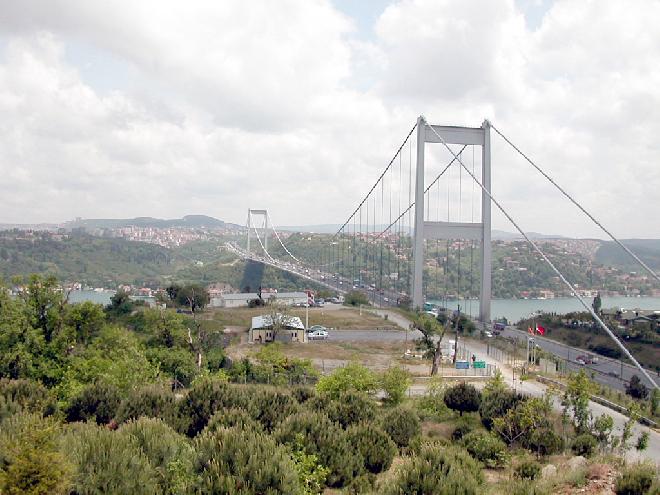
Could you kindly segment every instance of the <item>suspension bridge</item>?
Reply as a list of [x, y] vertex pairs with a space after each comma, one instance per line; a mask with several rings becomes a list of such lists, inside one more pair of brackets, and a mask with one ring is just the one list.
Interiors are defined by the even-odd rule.
[[[382, 306], [404, 305], [422, 309], [426, 300], [434, 300], [447, 307], [447, 301], [459, 301], [459, 308], [486, 326], [491, 320], [490, 308], [492, 293], [491, 208], [495, 208], [508, 220], [539, 260], [545, 263], [562, 283], [651, 384], [658, 386], [573, 285], [529, 235], [523, 231], [510, 212], [502, 206], [491, 190], [491, 135], [499, 137], [615, 243], [658, 283], [660, 277], [491, 122], [486, 120], [478, 127], [445, 126], [430, 124], [420, 115], [372, 186], [334, 234], [308, 237], [309, 250], [294, 254], [284, 242], [290, 233], [278, 232], [267, 210], [248, 210], [246, 247], [228, 242], [227, 247], [241, 257], [286, 271], [341, 293], [356, 289], [364, 292], [373, 303]], [[433, 164], [442, 163], [437, 174], [428, 173], [433, 167], [427, 167], [427, 158]]]

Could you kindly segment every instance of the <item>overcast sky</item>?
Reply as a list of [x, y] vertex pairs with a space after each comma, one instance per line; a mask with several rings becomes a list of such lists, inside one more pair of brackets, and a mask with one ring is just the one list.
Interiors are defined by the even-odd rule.
[[[342, 223], [381, 172], [420, 113], [434, 123], [479, 126], [486, 117], [506, 133], [614, 231], [624, 237], [660, 237], [660, 5], [659, 1], [423, 0], [388, 2], [379, 0], [179, 1], [153, 0], [0, 0], [0, 223], [59, 222], [73, 218], [164, 217], [203, 214], [243, 224], [247, 208], [266, 208], [279, 225]], [[576, 236], [596, 236], [596, 231], [493, 135], [493, 192], [527, 230]], [[514, 230], [496, 214], [494, 228]]]

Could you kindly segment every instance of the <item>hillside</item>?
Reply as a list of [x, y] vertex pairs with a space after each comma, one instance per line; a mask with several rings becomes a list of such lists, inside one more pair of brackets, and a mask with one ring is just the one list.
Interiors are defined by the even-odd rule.
[[[629, 271], [640, 271], [640, 266], [622, 249], [617, 244], [612, 241], [603, 241], [596, 254], [595, 261], [601, 264]], [[629, 248], [654, 270], [660, 269], [660, 239], [626, 239], [621, 242]]]
[[131, 226], [140, 227], [165, 228], [179, 227], [198, 228], [221, 228], [225, 227], [240, 228], [238, 225], [230, 224], [218, 219], [204, 215], [187, 215], [179, 219], [161, 219], [150, 217], [138, 217], [130, 219], [82, 219], [64, 223], [66, 228], [97, 228], [102, 229], [127, 227]]

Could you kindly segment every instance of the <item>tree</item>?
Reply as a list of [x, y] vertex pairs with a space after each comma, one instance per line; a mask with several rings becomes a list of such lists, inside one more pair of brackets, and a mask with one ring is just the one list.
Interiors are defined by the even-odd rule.
[[64, 319], [66, 324], [73, 329], [76, 342], [84, 344], [88, 344], [92, 338], [99, 334], [105, 322], [105, 314], [101, 305], [93, 303], [90, 301], [85, 301], [77, 304], [67, 305]]
[[350, 306], [354, 306], [354, 307], [362, 305], [369, 305], [369, 300], [367, 296], [362, 291], [352, 290], [347, 293], [344, 298], [344, 304]]
[[550, 418], [552, 407], [552, 398], [547, 395], [539, 399], [538, 397], [528, 398], [520, 402], [513, 408], [508, 410], [504, 416], [493, 419], [493, 428], [502, 438], [509, 445], [519, 444], [523, 446], [527, 446], [531, 444], [533, 433], [551, 427]]
[[376, 392], [378, 381], [376, 375], [367, 368], [355, 362], [352, 362], [343, 367], [335, 369], [330, 375], [323, 376], [317, 383], [316, 388], [318, 393], [325, 393], [333, 398], [337, 398], [343, 393], [349, 391], [363, 392], [369, 394]]
[[107, 311], [112, 314], [119, 316], [129, 314], [133, 309], [133, 304], [131, 301], [128, 293], [122, 289], [116, 291], [114, 295], [111, 298], [110, 303], [107, 307]]
[[350, 442], [358, 451], [362, 456], [364, 460], [364, 466], [369, 472], [377, 474], [387, 470], [392, 463], [394, 457], [397, 453], [397, 446], [383, 429], [371, 423], [362, 423], [350, 427], [347, 431], [347, 435]]
[[19, 413], [4, 421], [0, 430], [0, 493], [10, 495], [37, 495], [69, 493], [69, 487], [71, 475], [71, 467], [57, 447], [57, 439], [60, 429], [53, 418], [43, 418], [37, 414]]
[[449, 408], [459, 412], [462, 417], [464, 412], [478, 412], [481, 401], [481, 394], [473, 385], [462, 382], [445, 390], [444, 401]]
[[598, 314], [600, 313], [602, 305], [602, 302], [600, 292], [598, 292], [596, 296], [594, 298], [592, 303], [592, 307], [595, 313]]
[[411, 376], [409, 372], [403, 368], [396, 366], [394, 366], [382, 373], [380, 381], [381, 381], [381, 385], [387, 396], [387, 401], [393, 404], [398, 405], [403, 399], [408, 389], [412, 382]]
[[572, 412], [573, 423], [578, 433], [588, 433], [590, 417], [589, 404], [590, 397], [594, 387], [584, 370], [580, 370], [578, 373], [574, 373], [569, 376], [562, 403], [565, 414]]
[[634, 374], [631, 378], [629, 382], [626, 387], [626, 393], [634, 398], [639, 399], [645, 399], [648, 395], [648, 390], [646, 386], [642, 382], [638, 375]]
[[198, 310], [202, 310], [210, 301], [210, 297], [207, 289], [198, 284], [191, 284], [181, 287], [176, 294], [176, 300], [179, 305], [189, 307], [191, 312], [194, 313]]
[[411, 440], [419, 434], [421, 430], [420, 421], [419, 417], [415, 411], [405, 407], [399, 406], [389, 411], [383, 419], [383, 426], [385, 430], [395, 443], [400, 447], [406, 447], [410, 444]]
[[178, 293], [181, 289], [181, 286], [177, 284], [170, 284], [165, 290], [168, 296], [171, 301], [176, 301], [178, 294]]
[[479, 408], [482, 423], [488, 430], [492, 429], [494, 419], [505, 415], [510, 410], [523, 400], [523, 396], [509, 389], [493, 390], [488, 392], [484, 390]]
[[441, 342], [445, 332], [445, 327], [438, 322], [435, 318], [427, 314], [419, 314], [413, 321], [413, 327], [421, 332], [422, 336], [417, 343], [419, 348], [426, 350], [427, 354], [432, 357], [432, 365], [431, 376], [436, 376], [442, 357]]

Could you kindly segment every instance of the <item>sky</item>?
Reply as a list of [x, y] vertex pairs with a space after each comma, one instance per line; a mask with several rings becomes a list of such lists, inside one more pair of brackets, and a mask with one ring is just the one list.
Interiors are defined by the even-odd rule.
[[[343, 223], [382, 171], [419, 115], [436, 124], [478, 126], [488, 118], [619, 237], [660, 238], [660, 29], [660, 2], [653, 0], [473, 0], [306, 0], [254, 1], [92, 0], [0, 0], [0, 223], [62, 222], [74, 218], [180, 217], [187, 214], [204, 214], [244, 224], [248, 208], [268, 209], [272, 220], [279, 225]], [[602, 237], [599, 231], [496, 136], [492, 136], [493, 193], [525, 230], [579, 237]], [[513, 231], [502, 214], [493, 213], [494, 228]], [[429, 159], [429, 174], [444, 165]]]

